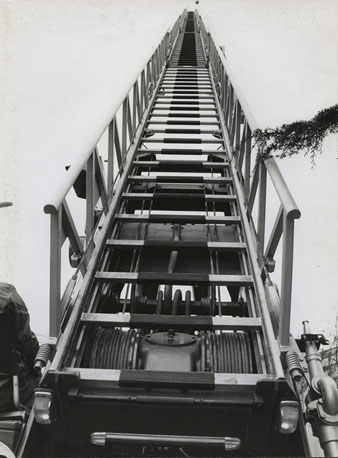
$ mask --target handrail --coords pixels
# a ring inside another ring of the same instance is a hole
[[[289,219],[300,219],[301,213],[280,171],[276,162],[274,158],[269,158],[264,161],[266,167],[268,171],[275,189],[280,199],[282,205]]]
[[[279,325],[279,340],[281,347],[288,347],[289,341],[292,284],[294,229],[294,220],[300,218],[301,214],[295,201],[282,175],[274,158],[258,160],[262,151],[256,152],[256,160],[253,165],[253,153],[255,146],[252,146],[251,141],[254,132],[259,126],[246,100],[238,87],[235,79],[222,52],[217,48],[196,9],[195,13],[204,49],[214,81],[218,99],[229,141],[228,149],[231,162],[235,164],[236,172],[243,187],[246,211],[246,215],[249,219],[252,234],[256,241],[256,251],[255,256],[259,261],[261,269],[265,272],[265,277],[271,285],[269,272],[273,272],[275,263],[273,257],[283,235],[282,274]],[[267,245],[265,250],[266,214],[267,190],[267,175],[269,176],[280,201],[281,205]],[[257,231],[254,222],[255,216],[253,211],[255,202],[257,202]],[[250,176],[253,168],[254,174]]]

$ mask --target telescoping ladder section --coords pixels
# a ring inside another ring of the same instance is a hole
[[[83,338],[87,343],[72,361],[72,365],[112,368],[113,355],[106,366],[96,352],[107,338],[115,339],[118,333],[122,342],[128,338],[128,332],[110,328],[115,324],[129,326],[133,329],[184,330],[199,331],[199,338],[205,347],[204,353],[182,370],[199,371],[199,376],[208,375],[214,384],[214,373],[222,372],[239,373],[274,373],[274,362],[267,353],[264,339],[268,336],[263,333],[262,319],[251,272],[236,194],[223,141],[213,84],[193,18],[189,16],[185,25],[185,33],[180,34],[169,65],[165,72],[146,123],[143,133],[105,250],[104,261],[95,276],[95,291],[89,309],[82,315]],[[148,362],[126,358],[130,348],[125,345],[126,359],[115,357],[113,368],[122,370],[121,377],[143,377],[137,370],[162,370],[169,363],[163,358],[163,367],[149,355]],[[116,344],[115,351],[120,352],[124,344]],[[135,352],[144,345],[139,343],[134,345]],[[159,372],[152,377],[164,378]],[[87,354],[91,355],[90,361],[86,360]],[[142,331],[137,338],[142,340]]]
[[[74,307],[66,310],[56,355],[42,385],[43,391],[36,394],[37,406],[44,406],[46,391],[51,390],[50,399],[58,398],[62,422],[55,420],[45,426],[54,456],[63,456],[64,444],[69,440],[82,456],[100,456],[100,446],[108,447],[112,456],[130,455],[160,456],[164,453],[179,454],[177,446],[194,456],[211,456],[240,449],[240,454],[303,454],[299,432],[291,436],[276,433],[276,407],[281,399],[293,399],[294,395],[285,381],[276,334],[271,322],[263,282],[244,201],[244,192],[229,151],[214,72],[210,71],[211,50],[206,43],[199,16],[188,12],[184,20],[141,127],[131,160],[124,165],[122,186],[111,200],[102,247],[98,245],[93,252],[96,262],[89,260],[88,269]],[[26,456],[43,456],[34,445],[34,438],[42,431],[33,429]],[[125,129],[130,128],[126,114]],[[169,446],[167,453],[162,446]]]

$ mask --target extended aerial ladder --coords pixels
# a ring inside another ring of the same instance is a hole
[[[251,136],[257,126],[243,98],[235,86],[223,54],[218,50],[198,13],[184,11],[172,29],[167,33],[103,133],[107,141],[106,163],[97,140],[83,161],[69,169],[61,190],[44,208],[51,217],[50,329],[57,342],[36,393],[34,407],[16,445],[17,457],[179,456],[271,455],[294,456],[315,455],[306,422],[310,419],[327,455],[335,456],[337,450],[338,389],[323,376],[317,350],[323,336],[311,334],[306,324],[299,346],[290,334],[290,323],[294,222],[300,213],[273,159],[257,160]],[[267,243],[266,201],[268,178],[276,191],[280,205]],[[61,298],[61,264],[62,246],[67,238],[70,243],[70,261],[73,268],[72,276]],[[70,207],[75,195],[86,202],[85,237],[80,237]],[[270,277],[275,265],[274,256],[282,239],[280,295]],[[306,352],[309,366],[305,363],[302,352]]]

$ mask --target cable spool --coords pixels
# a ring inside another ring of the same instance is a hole
[[[116,328],[103,328],[99,327],[92,330],[88,335],[81,364],[81,367],[104,369],[136,369],[138,361],[138,350],[141,334],[139,331],[133,329],[126,331]]]
[[[209,371],[219,373],[253,373],[254,369],[253,358],[250,341],[249,334],[245,332],[225,332],[218,334],[211,332],[201,332],[201,371]]]

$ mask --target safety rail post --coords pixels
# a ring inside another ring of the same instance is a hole
[[[259,251],[259,255],[262,255],[264,252],[265,228],[266,224],[266,205],[267,183],[267,170],[265,165],[263,161],[257,165],[259,168],[259,186],[258,215],[257,234],[257,238]]]
[[[251,231],[256,244],[257,251],[254,255],[258,260],[261,269],[266,270],[265,278],[269,281],[268,273],[273,271],[274,265],[273,257],[281,239],[283,240],[282,259],[282,273],[279,318],[279,341],[281,348],[289,346],[290,319],[292,288],[293,252],[294,240],[294,220],[300,218],[300,212],[279,170],[274,158],[256,161],[253,165],[253,160],[262,156],[253,151],[252,136],[258,126],[255,119],[250,110],[245,99],[236,85],[224,55],[217,48],[197,11],[195,11],[201,37],[205,52],[209,59],[209,65],[218,93],[220,106],[222,110],[230,144],[230,159],[234,159],[238,176],[243,187],[246,209],[246,215],[249,219]],[[267,179],[268,175],[279,198],[281,205],[265,251],[264,251],[266,223]],[[257,220],[257,234],[255,226],[253,210],[257,198],[258,203]]]
[[[141,74],[141,111],[143,112],[145,108],[146,104],[146,89],[145,74],[145,70],[143,70]]]
[[[58,325],[61,319],[60,297],[61,281],[61,250],[63,242],[62,219],[62,213],[60,208],[57,212],[50,215],[50,304],[49,327],[50,336],[55,337],[58,333]]]
[[[45,213],[50,214],[51,229],[50,236],[50,335],[56,337],[59,332],[62,315],[76,285],[79,272],[84,277],[87,273],[90,257],[95,247],[97,228],[109,212],[109,208],[113,204],[115,188],[119,179],[123,175],[128,152],[134,145],[136,134],[147,110],[155,87],[162,73],[186,15],[185,9],[170,31],[165,34],[159,45],[152,54],[123,99],[119,108],[111,115],[102,131],[82,158],[68,170],[63,183],[59,187],[57,192],[44,207]],[[85,194],[86,202],[85,209],[85,241],[84,245],[76,229],[74,221],[66,200],[70,189],[75,188],[82,173],[85,172],[85,190],[78,191]],[[73,251],[71,264],[76,270],[64,293],[61,298],[61,249],[67,238]],[[107,156],[107,170],[105,171],[97,147],[99,141],[106,131],[108,135]],[[116,159],[119,168],[115,174],[114,165]],[[122,122],[118,121],[117,113],[121,113]],[[102,213],[97,207],[99,202],[102,207]]]
[[[127,129],[129,137],[129,147],[132,142],[133,142],[134,132],[132,122],[131,114],[129,94],[128,95],[126,99],[127,101]]]
[[[108,190],[108,196],[109,196],[111,192],[113,187],[114,175],[114,143],[115,121],[115,117],[114,120],[109,123],[108,132],[108,159],[107,172],[108,176],[107,180]]]
[[[250,188],[251,168],[251,151],[252,147],[251,142],[251,135],[252,135],[250,127],[246,119],[245,121],[245,125],[246,127],[244,131],[245,153],[245,163],[244,178],[243,176],[244,182],[244,190],[245,196],[248,200]]]
[[[94,161],[93,154],[91,154],[87,162],[86,173],[86,230],[85,228],[86,234],[86,240],[87,246],[90,242],[90,239],[94,225],[95,215],[94,216],[96,202],[95,201],[95,185],[94,181],[95,175],[95,165]]]
[[[76,258],[82,257],[84,250],[83,244],[80,238],[75,225],[69,208],[65,198],[62,205],[62,225],[65,236],[69,238],[69,240],[74,252],[73,255]],[[87,263],[85,259],[80,266],[81,273],[84,275],[86,273]]]
[[[283,218],[284,214],[282,205],[281,205],[278,212],[273,228],[271,232],[270,238],[265,251],[264,257],[268,262],[272,262],[273,259],[283,232]]]
[[[281,302],[281,314],[280,312],[281,322],[279,328],[279,338],[281,346],[285,346],[289,345],[290,323],[291,307],[292,285],[293,261],[294,230],[294,219],[288,217],[288,215],[284,211],[283,220],[283,260],[282,271]]]

